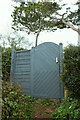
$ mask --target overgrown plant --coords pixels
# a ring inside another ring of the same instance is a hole
[[[50,106],[51,104],[52,103],[47,100],[43,100],[42,102],[41,100],[41,104],[44,106]]]
[[[4,81],[8,81],[10,79],[9,76],[10,78],[10,74],[11,60],[11,55],[12,49],[10,48],[2,48],[2,76],[3,74],[2,78]]]
[[[64,83],[64,84],[67,88],[69,92],[68,92],[71,97],[76,98],[80,100],[80,47],[69,46],[69,47],[64,50],[64,56],[63,63],[64,67],[63,65],[63,70],[61,75],[61,79]]]
[[[24,119],[24,120],[32,117],[32,111],[31,109],[33,108],[34,100],[31,96],[27,95],[24,95],[22,92],[22,90],[19,84],[17,86],[17,84],[13,87],[10,82],[6,82],[4,83],[3,83],[2,98],[2,119],[8,119],[6,118],[14,119],[18,118],[19,120],[20,118]]]
[[[60,120],[75,120],[76,118],[76,120],[80,119],[80,101],[76,100],[78,99],[73,99],[68,97],[65,101],[65,98],[62,103],[59,108],[58,108],[51,114],[51,118],[55,118],[55,120],[59,119]]]

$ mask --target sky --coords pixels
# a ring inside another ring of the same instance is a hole
[[[68,45],[69,44],[77,45],[78,37],[78,36],[77,32],[76,32],[71,29],[61,29],[63,30],[58,29],[57,31],[53,32],[41,32],[39,36],[38,43],[38,45],[44,42],[53,42],[57,44],[62,43],[63,43],[63,45],[64,47]],[[0,34],[6,35],[10,34],[10,33],[12,30],[11,26],[12,22],[12,18],[11,16],[13,9],[13,2],[10,0],[0,0]],[[31,47],[35,45],[35,35],[32,34],[28,35],[26,33],[22,33],[26,38],[27,39],[32,42],[34,43],[31,45]],[[61,3],[63,3],[61,4],[66,3],[70,5],[73,3],[75,3],[75,0],[62,0]],[[57,1],[59,0],[54,0]],[[76,8],[71,8],[74,9]],[[63,10],[62,12],[64,12]]]

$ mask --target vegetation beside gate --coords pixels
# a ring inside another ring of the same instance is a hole
[[[27,119],[32,117],[32,113],[34,112],[31,112],[31,110],[33,106],[35,101],[34,100],[31,96],[27,95],[27,96],[23,94],[20,86],[19,85],[15,85],[13,88],[12,85],[9,83],[11,82],[6,82],[4,83],[3,84],[3,85],[2,96],[3,94],[2,99],[2,118],[3,120],[5,119],[9,119],[7,118],[12,119],[16,119],[14,118],[18,119],[16,118],[21,119],[19,118]]]
[[[80,101],[80,47],[69,46],[69,48],[66,48],[64,51],[63,67],[63,70],[61,75],[61,79],[66,87],[67,87],[67,88],[69,92],[67,93],[71,95],[70,96],[73,98],[79,99]]]

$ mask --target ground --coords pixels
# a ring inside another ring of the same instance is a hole
[[[35,119],[39,118],[43,119],[42,118],[44,119],[45,118],[50,118],[51,113],[55,111],[55,109],[59,107],[59,104],[52,104],[51,102],[47,102],[46,100],[43,101],[38,103],[34,105],[34,109],[33,110],[32,109],[34,118],[37,118]]]

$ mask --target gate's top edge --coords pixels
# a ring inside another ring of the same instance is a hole
[[[20,50],[15,52],[18,52],[16,53],[23,52],[30,52],[30,50]]]
[[[53,42],[45,42],[40,44],[36,47],[38,47],[42,45],[51,44],[58,46],[61,44],[63,43],[60,43],[59,45]]]

